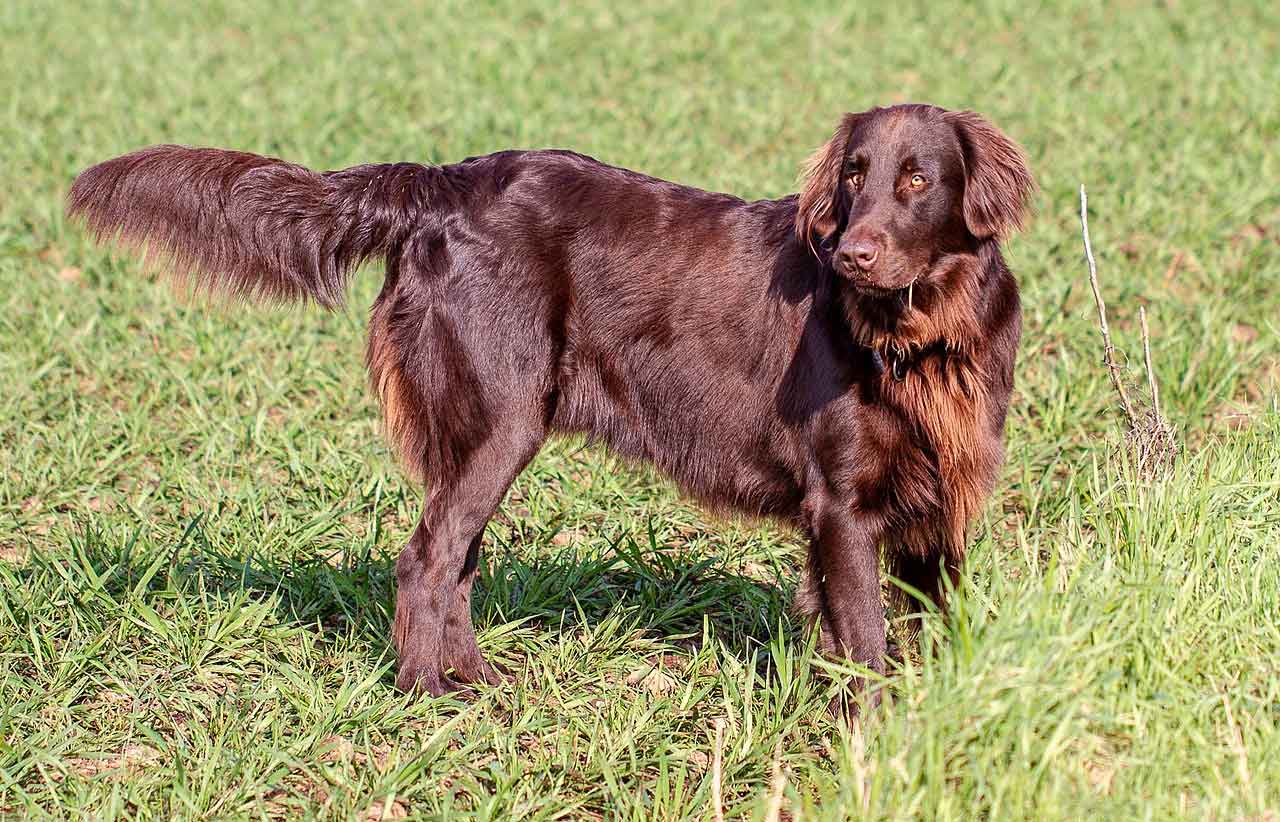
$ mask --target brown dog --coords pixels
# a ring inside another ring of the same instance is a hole
[[[78,176],[68,202],[100,238],[116,237],[163,252],[198,284],[245,296],[341,303],[350,271],[367,257],[387,258],[386,282],[372,309],[367,360],[391,438],[406,467],[429,485],[422,519],[397,562],[398,595],[394,630],[401,686],[440,695],[460,682],[498,679],[480,653],[471,624],[470,598],[483,532],[512,481],[552,433],[585,432],[624,455],[651,461],[704,502],[792,522],[812,540],[801,608],[820,625],[824,650],[883,672],[886,636],[877,553],[882,543],[891,573],[942,605],[946,575],[955,582],[967,529],[996,480],[1020,327],[1018,290],[998,243],[1021,223],[1034,184],[1018,147],[977,114],[908,104],[844,116],[834,136],[812,159],[801,195],[757,203],[668,183],[564,151],[508,151],[436,168],[402,162],[321,173],[249,153],[157,146],[96,165]]]

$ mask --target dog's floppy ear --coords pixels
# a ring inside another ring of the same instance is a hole
[[[963,215],[970,234],[981,239],[992,238],[1003,239],[1013,231],[1022,227],[1036,184],[1028,168],[1025,155],[1020,147],[984,118],[973,111],[951,111],[942,115],[952,125],[961,143],[966,169],[966,185],[963,200]]]
[[[797,239],[817,256],[814,237],[824,240],[830,237],[836,230],[842,217],[841,211],[844,206],[840,189],[841,175],[849,142],[859,114],[845,114],[831,139],[814,153],[806,162],[803,173],[804,185],[799,195],[795,226]]]

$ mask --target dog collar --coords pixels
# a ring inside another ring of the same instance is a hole
[[[945,351],[945,343],[937,342],[917,350],[914,355],[895,346],[891,346],[887,352],[887,359],[879,350],[871,349],[871,356],[873,364],[878,374],[890,373],[894,380],[898,382],[904,381],[909,371],[922,360],[933,353]]]

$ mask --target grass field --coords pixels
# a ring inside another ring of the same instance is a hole
[[[1273,3],[1024,3],[758,4],[519,3],[17,3],[0,8],[0,648],[0,816],[133,817],[711,818],[716,721],[723,721],[722,788],[726,816],[767,817],[777,770],[785,780],[781,806],[796,818],[1275,819],[1280,812],[1280,122],[1280,8]],[[1023,288],[1025,332],[1002,481],[976,532],[955,615],[928,623],[921,650],[891,682],[892,705],[851,734],[824,713],[829,692],[807,636],[788,609],[802,547],[795,535],[766,525],[721,521],[682,501],[662,478],[575,441],[550,446],[520,478],[491,528],[475,616],[485,651],[515,672],[515,683],[465,700],[412,700],[395,692],[388,639],[394,555],[410,534],[423,494],[400,474],[383,441],[363,370],[363,331],[380,272],[364,271],[346,312],[284,311],[192,301],[89,243],[62,215],[62,197],[78,169],[158,141],[225,146],[279,155],[319,169],[393,160],[445,162],[506,147],[564,146],[656,175],[749,197],[782,196],[842,112],[906,99],[979,109],[1026,146],[1042,188],[1031,228],[1006,246]],[[1156,480],[1137,478],[1117,447],[1122,432],[1101,360],[1077,226],[1079,183],[1089,185],[1092,233],[1117,340],[1140,378],[1136,310],[1147,305],[1165,407],[1185,445],[1175,469]]]

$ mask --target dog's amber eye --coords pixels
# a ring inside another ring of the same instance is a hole
[[[914,189],[920,189],[926,184],[926,180],[921,174],[914,174],[910,179],[910,186]]]
[[[849,180],[855,189],[859,189],[862,187],[864,180],[864,175],[860,172],[855,172],[850,176]]]

